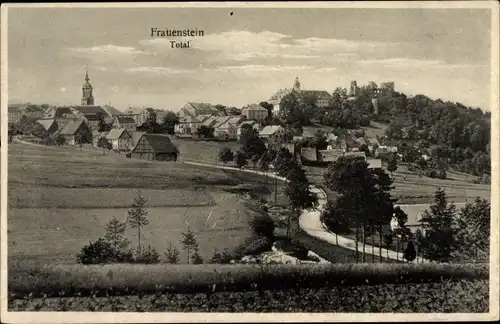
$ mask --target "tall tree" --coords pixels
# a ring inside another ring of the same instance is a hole
[[[341,195],[345,196],[344,200],[348,201],[351,207],[345,210],[351,214],[348,218],[355,220],[356,236],[356,247],[358,252],[358,242],[360,225],[362,225],[363,234],[363,249],[366,243],[367,225],[371,223],[381,224],[378,226],[388,225],[393,214],[394,202],[390,195],[390,192],[393,181],[382,169],[368,169],[368,164],[363,158],[353,158],[341,157],[329,166],[328,170],[324,175],[325,185],[331,190],[335,191]]]
[[[240,136],[241,150],[246,156],[249,160],[253,155],[262,155],[266,151],[266,147],[264,142],[259,136],[256,130],[247,124],[246,126],[242,128]]]
[[[130,241],[125,238],[126,223],[118,221],[114,216],[113,219],[108,222],[105,229],[105,234],[104,239],[111,244],[115,251],[124,251],[130,245]]]
[[[425,258],[431,260],[441,262],[449,262],[451,258],[455,242],[454,239],[455,232],[454,223],[456,208],[454,204],[448,204],[445,192],[443,189],[438,189],[434,196],[434,203],[430,206],[430,210],[425,210],[421,221],[424,225],[426,229],[423,245]]]
[[[168,111],[165,116],[162,125],[164,129],[167,134],[174,134],[175,132],[175,125],[179,124],[179,118],[174,112]]]
[[[289,214],[287,225],[287,232],[290,236],[290,230],[292,218],[301,212],[302,209],[309,209],[317,206],[317,197],[310,189],[310,185],[305,172],[302,168],[297,165],[292,171],[288,173],[288,180],[285,189],[285,194],[287,195],[290,202],[291,211]]]
[[[268,111],[268,113],[267,117],[270,118],[272,117],[273,113],[274,106],[271,104],[267,102],[260,102],[259,105],[264,108]]]
[[[146,200],[141,194],[139,190],[137,197],[135,198],[131,208],[128,211],[127,222],[131,228],[137,229],[138,243],[138,247],[137,251],[140,256],[141,253],[141,228],[150,224],[147,218],[148,212],[146,208]]]
[[[461,209],[457,218],[457,226],[458,232],[456,236],[457,240],[456,245],[457,250],[466,257],[478,258],[479,254],[489,255],[490,235],[491,220],[490,222],[491,213],[490,204],[488,200],[477,197],[473,203],[467,203],[465,207]]]
[[[390,159],[389,163],[387,167],[387,169],[391,174],[392,177],[394,171],[396,171],[398,167],[397,164],[397,155],[395,154],[393,154],[391,159]]]
[[[198,245],[194,232],[191,231],[189,227],[188,227],[187,231],[183,233],[182,232],[182,236],[181,243],[183,247],[187,252],[187,262],[189,265],[190,255],[190,251],[198,248]]]

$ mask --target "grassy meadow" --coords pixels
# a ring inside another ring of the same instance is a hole
[[[392,196],[398,199],[398,204],[424,204],[431,203],[436,189],[440,187],[444,189],[450,202],[461,202],[472,201],[475,197],[490,198],[491,192],[491,186],[483,184],[475,184],[471,182],[476,177],[462,173],[453,171],[448,171],[448,179],[444,180],[420,176],[415,172],[408,171],[406,165],[399,165],[397,170],[393,174],[394,180]],[[326,167],[305,166],[306,171],[309,178],[312,183],[322,186],[324,182],[323,173],[327,171]],[[336,193],[326,190],[329,197],[334,197]],[[383,165],[384,170],[387,166]]]
[[[102,151],[91,148],[63,148],[30,146],[25,144],[14,143],[9,146],[9,176],[8,251],[10,259],[26,259],[45,262],[75,263],[75,256],[85,244],[103,235],[106,223],[112,218],[125,219],[128,209],[139,192],[147,199],[149,225],[141,231],[142,245],[152,244],[162,256],[170,243],[180,248],[181,233],[189,226],[197,235],[201,256],[208,260],[215,250],[232,249],[243,242],[251,233],[248,225],[249,213],[241,197],[227,191],[233,186],[255,178],[255,175],[243,175],[233,172],[178,163],[148,162],[128,159],[113,153],[103,155]],[[128,229],[127,238],[136,246],[136,231]],[[185,254],[181,249],[181,260],[185,260]],[[272,192],[266,196],[274,197]]]

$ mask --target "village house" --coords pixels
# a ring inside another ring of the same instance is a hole
[[[251,127],[258,132],[259,132],[260,128],[260,124],[254,120],[248,120],[241,122],[237,127],[236,132],[237,130],[237,139],[239,140],[241,135],[242,129],[243,127],[247,125],[250,127]]]
[[[179,153],[177,147],[173,144],[168,136],[156,134],[150,134],[144,133],[137,142],[131,150],[127,157],[152,161],[177,161]]]
[[[184,116],[179,118],[179,123],[174,126],[174,132],[177,134],[195,134],[198,129],[202,124],[199,119],[190,115],[189,115]]]
[[[129,107],[129,108],[126,112],[121,115],[123,116],[130,117],[134,119],[137,128],[141,126],[148,120],[152,120],[156,121],[156,114],[154,109],[152,108],[135,108]]]
[[[261,122],[267,118],[268,116],[268,110],[257,104],[252,104],[242,108],[241,113],[244,116],[249,120],[255,120]]]
[[[82,143],[92,143],[92,133],[89,127],[84,121],[80,120],[70,120],[62,129],[61,128],[57,134],[65,139],[66,143],[70,145],[76,145],[80,138]]]
[[[223,137],[228,140],[233,140],[237,139],[237,133],[238,125],[246,118],[243,116],[228,116],[228,119],[225,120],[219,124],[214,128],[214,135],[217,137]]]
[[[135,121],[132,117],[126,116],[115,116],[111,125],[112,130],[113,129],[124,129],[128,131],[128,132],[135,131],[136,129],[136,125]]]
[[[44,109],[42,106],[31,104],[12,104],[8,106],[8,123],[13,124],[18,124],[21,119],[23,115],[30,118],[37,119],[42,118],[44,113]]]
[[[187,102],[180,110],[178,114],[179,117],[183,117],[188,116],[197,117],[200,115],[219,115],[219,110],[212,105],[208,103]]]
[[[21,119],[24,113],[22,107],[15,105],[9,105],[8,108],[8,123],[13,124],[18,124]]]
[[[285,134],[285,130],[282,126],[278,125],[271,125],[264,127],[259,133],[259,137],[268,142],[269,143],[279,143],[284,142]]]
[[[118,129],[111,129],[107,135],[106,134],[106,138],[111,145],[112,145],[112,149],[119,152],[122,151],[129,151],[131,147],[132,140],[131,136],[126,129],[122,128]]]

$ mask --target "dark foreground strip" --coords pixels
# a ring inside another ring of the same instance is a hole
[[[377,263],[354,264],[257,265],[172,265],[164,264],[152,265],[118,264],[87,266],[81,265],[63,265],[41,266],[34,264],[18,263],[8,269],[8,289],[10,295],[23,296],[81,296],[104,295],[129,295],[139,293],[155,293],[159,292],[186,293],[196,292],[205,293],[227,291],[251,291],[267,289],[276,290],[301,288],[324,287],[388,284],[402,284],[436,282],[444,280],[485,279],[489,277],[488,264],[399,264]]]

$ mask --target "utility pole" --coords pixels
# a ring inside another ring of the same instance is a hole
[[[275,177],[275,206],[277,203],[277,199],[278,183],[278,179],[276,174]]]

